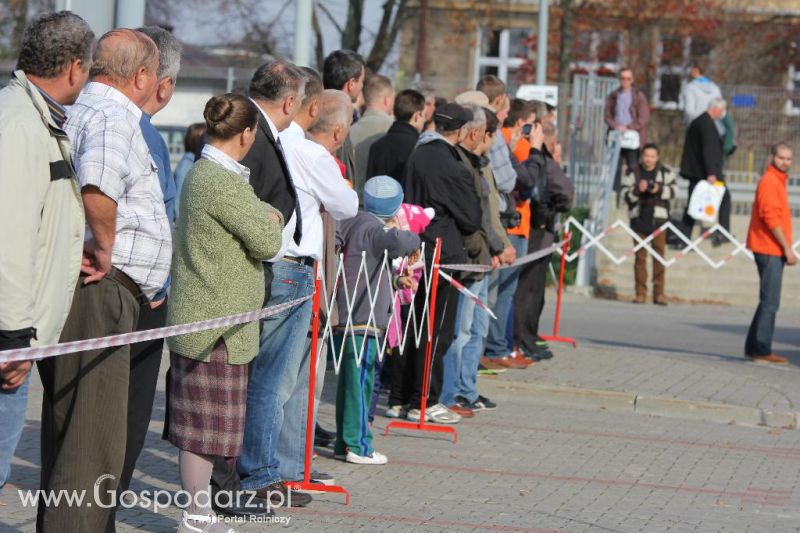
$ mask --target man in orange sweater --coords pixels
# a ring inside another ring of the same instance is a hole
[[[778,364],[787,364],[787,359],[772,353],[772,343],[776,314],[780,305],[781,285],[784,265],[793,266],[798,260],[792,248],[791,210],[789,206],[787,186],[788,173],[792,160],[792,152],[789,146],[780,142],[771,148],[768,167],[758,184],[748,233],[747,246],[753,252],[760,279],[759,304],[751,323],[745,345],[745,355],[755,362]]]

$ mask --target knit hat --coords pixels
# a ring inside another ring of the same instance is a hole
[[[365,183],[363,196],[364,198],[364,207],[366,211],[380,218],[388,219],[394,216],[399,210],[403,201],[404,196],[403,191],[399,183],[393,177],[383,175],[371,178]]]

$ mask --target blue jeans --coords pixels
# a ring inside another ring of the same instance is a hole
[[[29,375],[20,387],[11,391],[0,389],[0,429],[0,466],[0,494],[9,477],[11,464],[16,448],[21,436],[25,420],[28,395],[29,381]]]
[[[785,260],[783,257],[766,255],[754,253],[754,257],[760,278],[759,303],[749,329],[745,345],[745,353],[750,356],[768,355],[772,353],[772,343],[774,332],[776,315],[780,305],[782,278]]]
[[[507,333],[510,315],[513,309],[514,299],[520,272],[520,267],[498,270],[496,276],[491,276],[491,284],[496,284],[497,296],[494,312],[498,319],[490,322],[485,351],[487,357],[503,357],[509,355],[510,351]],[[527,253],[528,241],[524,236],[508,235],[510,241],[517,253],[517,257],[522,257]]]
[[[294,480],[302,477],[308,390],[308,353],[305,348],[312,311],[312,302],[308,300],[265,320],[262,327],[259,353],[251,364],[242,455],[236,460],[243,490],[253,490],[263,488],[277,481]],[[269,307],[314,293],[313,267],[283,261],[273,264],[273,277]]]
[[[456,328],[453,340],[444,355],[443,359],[444,373],[442,390],[440,394],[439,402],[447,406],[453,405],[455,401],[455,396],[461,394],[461,378],[464,366],[471,364],[464,359],[464,351],[472,337],[473,321],[477,313],[484,313],[476,310],[476,305],[471,299],[459,293],[456,315]],[[465,286],[475,294],[483,293],[485,297],[488,280],[485,276],[484,279]],[[477,371],[477,364],[474,370]]]
[[[478,399],[477,376],[480,358],[482,356],[490,324],[490,317],[486,311],[475,306],[469,340],[462,350],[462,361],[459,385],[456,395],[464,398],[473,403]],[[487,276],[482,282],[477,295],[483,302],[487,304],[489,289],[489,279]]]

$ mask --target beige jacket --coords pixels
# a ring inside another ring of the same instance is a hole
[[[34,327],[37,337],[31,345],[42,345],[57,342],[69,311],[80,268],[84,237],[84,215],[79,186],[71,163],[69,141],[64,131],[57,127],[43,97],[22,71],[14,72],[10,84],[0,91],[0,241],[4,245],[0,257],[0,331],[14,331]]]

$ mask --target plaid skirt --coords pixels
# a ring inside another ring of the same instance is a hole
[[[207,363],[184,357],[174,352],[170,352],[170,381],[168,391],[168,440],[178,448],[199,454],[231,457],[240,456],[243,441],[249,369],[249,364],[233,365],[228,363],[228,353],[224,343],[221,339],[213,350]]]

